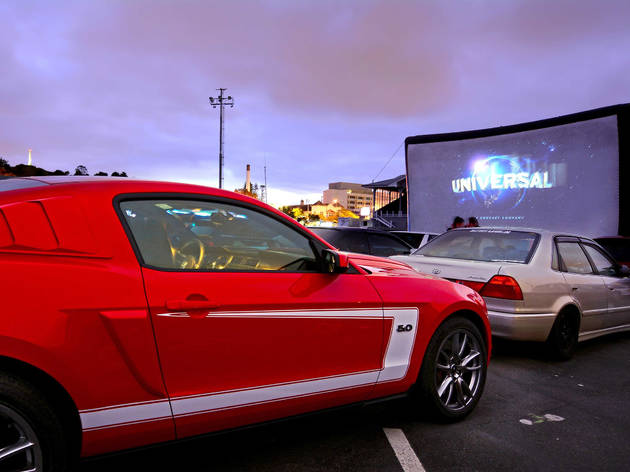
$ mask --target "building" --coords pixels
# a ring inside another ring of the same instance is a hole
[[[354,212],[346,208],[340,202],[324,203],[318,201],[311,206],[311,214],[316,215],[322,220],[336,222],[340,216],[341,217],[357,219],[359,217]]]
[[[323,196],[322,203],[327,204],[339,203],[343,207],[357,214],[361,214],[361,208],[369,208],[371,213],[373,206],[373,193],[371,189],[367,189],[363,185],[356,183],[342,182],[329,183],[329,188],[323,191]]]
[[[381,181],[364,184],[364,189],[373,191],[373,198],[375,203],[372,218],[372,224],[376,227],[387,229],[407,230],[407,204],[406,175],[403,174],[393,178]]]

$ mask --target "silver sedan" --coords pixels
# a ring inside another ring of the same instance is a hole
[[[630,330],[630,275],[627,267],[618,265],[600,245],[588,238],[534,229],[496,228],[468,228],[452,230],[438,237],[408,256],[391,256],[397,260],[405,262],[421,272],[436,275],[471,287],[479,292],[486,302],[493,335],[515,340],[546,341],[557,357],[566,359],[572,356],[579,341],[614,332]]]

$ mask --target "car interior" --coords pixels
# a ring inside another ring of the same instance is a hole
[[[263,270],[286,271],[316,271],[319,267],[314,246],[310,239],[271,217],[243,207],[214,202],[180,201],[131,200],[121,202],[121,209],[145,264],[159,268],[187,270]]]

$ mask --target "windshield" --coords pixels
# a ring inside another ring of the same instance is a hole
[[[530,232],[488,229],[463,230],[449,231],[434,239],[416,251],[414,254],[432,257],[437,257],[492,262],[496,261],[505,262],[527,263],[531,257],[539,239],[539,234]]]

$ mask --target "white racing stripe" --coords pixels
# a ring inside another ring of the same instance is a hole
[[[101,429],[169,418],[172,414],[177,417],[199,414],[319,394],[332,391],[349,389],[377,383],[388,382],[404,378],[408,370],[418,327],[419,312],[417,308],[385,308],[384,310],[375,309],[309,311],[284,311],[259,313],[245,312],[234,312],[214,313],[210,316],[228,317],[321,318],[325,319],[338,318],[371,319],[384,317],[393,320],[382,369],[363,372],[356,372],[321,378],[303,380],[272,385],[265,385],[229,391],[211,392],[183,397],[171,398],[170,405],[167,399],[150,402],[141,402],[80,411],[81,422],[84,430]],[[162,315],[172,317],[181,317],[184,313],[163,313]],[[410,330],[398,331],[398,326],[406,327]]]
[[[172,417],[171,409],[168,400],[160,400],[160,401],[123,405],[90,410],[81,410],[80,415],[83,430],[89,430],[117,426],[122,426],[126,424],[158,420]]]
[[[341,376],[283,384],[237,391],[174,399],[172,401],[173,415],[180,416],[203,413],[263,403],[333,391],[373,384],[377,379],[379,371],[367,372]]]
[[[417,308],[406,308],[402,309],[390,308],[384,308],[384,314],[385,318],[393,318],[391,331],[385,356],[384,367],[379,376],[377,382],[379,383],[402,379],[406,375],[410,362],[413,348],[418,327],[419,312]],[[397,331],[398,326],[407,326],[411,325],[411,331]]]
[[[207,311],[206,318],[253,318],[257,319],[270,318],[276,318],[337,319],[382,319],[384,311],[380,308],[357,308],[353,309],[308,310],[284,310],[262,311]],[[166,312],[164,313],[156,313],[156,316],[183,318],[189,317],[188,313],[184,312]]]
[[[383,430],[404,472],[426,472],[419,459],[413,450],[409,442],[404,433],[401,429],[396,429],[384,428]]]

